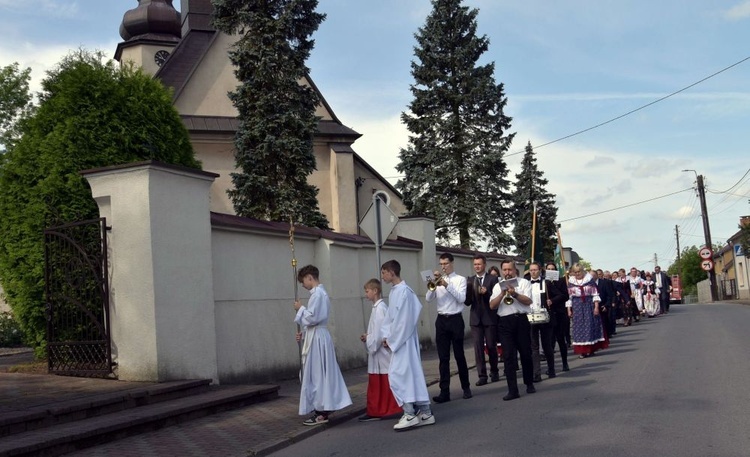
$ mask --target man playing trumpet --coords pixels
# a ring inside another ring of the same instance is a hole
[[[463,398],[468,399],[473,396],[470,388],[468,368],[464,352],[464,340],[465,326],[462,314],[466,297],[467,285],[466,278],[455,273],[453,265],[454,259],[450,253],[442,253],[439,259],[441,270],[435,272],[434,288],[429,286],[426,298],[427,303],[437,302],[436,337],[436,343],[439,360],[440,388],[440,394],[432,398],[437,403],[442,403],[450,401],[450,354],[452,346],[457,367],[460,383],[463,390]]]
[[[501,265],[501,273],[506,281],[516,279],[517,285],[513,287],[501,281],[494,286],[490,300],[490,307],[498,312],[498,336],[503,349],[504,371],[508,386],[508,392],[502,399],[507,401],[519,398],[516,373],[518,361],[517,351],[520,355],[524,382],[527,388],[526,392],[530,394],[536,392],[533,382],[533,370],[531,344],[531,327],[527,317],[532,302],[530,281],[522,278],[517,278],[515,263],[511,260],[504,260]]]

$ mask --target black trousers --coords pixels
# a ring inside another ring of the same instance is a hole
[[[440,377],[439,386],[442,393],[449,394],[450,388],[450,353],[452,347],[456,363],[461,386],[464,390],[470,388],[468,368],[464,352],[464,337],[465,327],[462,314],[458,313],[453,315],[446,316],[442,315],[438,315],[436,322],[436,343],[439,361],[439,371]]]
[[[533,384],[533,365],[531,351],[531,326],[525,314],[513,314],[506,316],[500,316],[498,326],[498,334],[503,349],[504,371],[508,385],[509,393],[518,393],[517,381],[518,353],[520,356],[524,384],[529,385]]]
[[[539,351],[541,345],[546,361],[548,374],[555,374],[554,351],[554,335],[551,322],[546,324],[531,324],[531,346],[533,366],[533,371],[534,377],[541,376],[541,359]]]
[[[567,354],[568,346],[566,337],[569,333],[570,321],[566,311],[559,313],[551,313],[551,324],[553,328],[554,340],[557,342],[563,367],[567,366]]]
[[[474,344],[474,349],[477,372],[479,380],[488,378],[485,354],[485,343],[486,345],[490,368],[490,374],[492,377],[499,375],[497,345],[497,325],[481,326],[471,326],[472,335]]]

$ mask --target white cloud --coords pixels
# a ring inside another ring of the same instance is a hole
[[[729,9],[723,12],[724,17],[729,20],[736,21],[744,19],[750,17],[750,0],[746,0],[741,2]]]
[[[46,72],[54,68],[60,61],[65,56],[80,46],[75,44],[40,45],[27,42],[18,44],[9,43],[0,43],[0,64],[7,65],[14,62],[18,62],[21,68],[31,68],[31,75],[30,90],[35,93],[41,90],[41,82],[46,76]],[[86,48],[92,51],[97,49],[106,50],[111,50],[116,48],[116,43],[104,44],[97,48]],[[106,58],[113,58],[113,52],[105,52]]]
[[[16,0],[0,0],[0,8],[6,9],[17,13],[32,14],[41,14],[49,17],[64,18],[74,18],[79,12],[78,2],[65,2],[57,0],[43,0],[34,2],[30,1],[23,2]]]

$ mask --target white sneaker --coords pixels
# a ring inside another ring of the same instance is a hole
[[[420,421],[418,425],[419,426],[431,425],[435,424],[435,418],[433,414],[425,414],[423,413],[419,415],[419,417]]]
[[[414,427],[419,426],[420,422],[419,416],[414,415],[404,414],[400,419],[398,423],[393,426],[394,430],[403,430]]]

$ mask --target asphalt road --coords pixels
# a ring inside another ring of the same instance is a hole
[[[537,385],[537,393],[508,402],[501,401],[506,389],[504,381],[473,389],[474,399],[462,400],[454,379],[453,402],[433,406],[437,424],[399,433],[392,430],[395,420],[361,423],[354,420],[332,428],[273,454],[279,456],[511,456],[681,457],[749,457],[750,453],[750,367],[748,361],[750,306],[713,304],[673,306],[669,315],[652,319],[642,319],[640,323],[628,328],[619,328],[610,348],[589,359],[579,360],[571,356],[571,371]],[[437,386],[430,389],[430,395],[437,395]],[[477,379],[472,371],[472,383]]]

